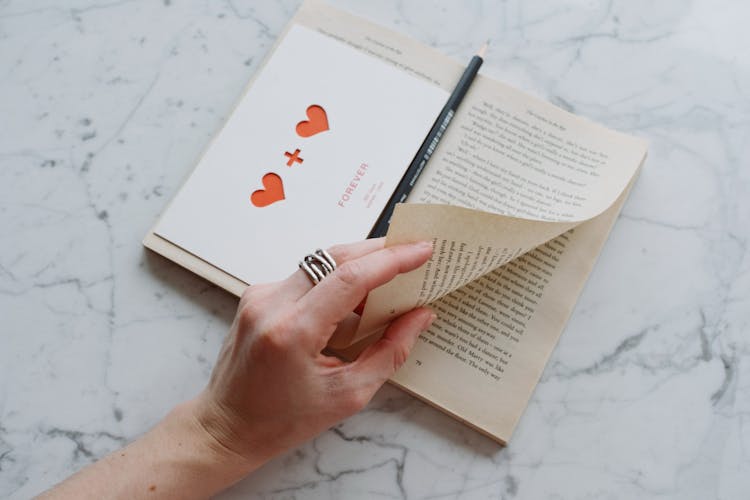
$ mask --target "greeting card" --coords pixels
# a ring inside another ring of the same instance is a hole
[[[364,238],[379,215],[445,101],[448,93],[437,87],[328,36],[294,24],[201,159],[154,229],[154,233],[248,284],[282,279],[294,270],[299,259],[316,248]]]

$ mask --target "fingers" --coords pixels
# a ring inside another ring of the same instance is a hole
[[[328,251],[338,265],[357,258],[383,248],[385,242],[385,238],[373,238],[354,243],[332,246]],[[299,269],[282,282],[284,289],[295,301],[311,290],[313,285],[306,273],[301,269]]]
[[[380,249],[343,263],[333,272],[312,289],[301,297],[298,302],[301,310],[307,313],[307,320],[320,330],[326,330],[342,321],[365,297],[369,291],[389,281],[399,274],[411,271],[426,262],[432,253],[432,244],[428,242],[420,242],[415,244],[401,245]]]
[[[431,325],[435,318],[434,312],[428,308],[422,307],[411,311],[401,316],[389,325],[381,338],[365,350],[354,363],[353,367],[363,387],[369,388],[375,391],[404,364],[420,333],[426,330]]]

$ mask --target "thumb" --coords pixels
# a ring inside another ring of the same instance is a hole
[[[379,387],[383,382],[394,374],[405,362],[420,333],[428,328],[435,319],[435,313],[427,307],[421,307],[404,314],[398,318],[389,325],[380,339],[365,350],[356,361],[358,371],[367,381],[375,384]]]

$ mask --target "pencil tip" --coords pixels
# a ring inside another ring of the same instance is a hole
[[[477,54],[479,57],[484,58],[485,55],[487,51],[488,47],[490,43],[490,40],[488,39],[479,50]]]

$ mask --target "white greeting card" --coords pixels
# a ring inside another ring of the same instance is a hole
[[[365,238],[448,97],[445,91],[330,37],[298,25],[291,28],[155,227],[154,233],[245,282],[254,283],[278,280],[293,272],[299,259],[316,248]]]

